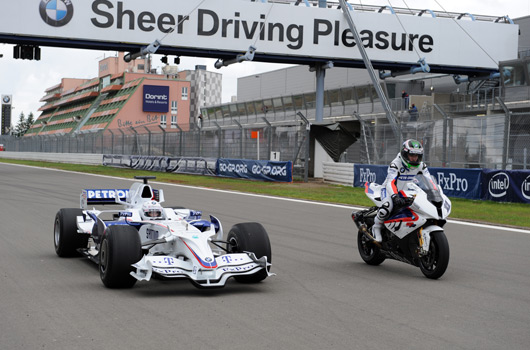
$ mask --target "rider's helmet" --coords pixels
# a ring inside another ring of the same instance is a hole
[[[148,201],[143,204],[142,207],[142,213],[144,217],[149,218],[161,218],[162,216],[163,209],[161,205],[156,201],[152,200],[153,201]]]
[[[401,149],[400,154],[401,159],[404,164],[409,168],[417,168],[421,164],[423,156],[423,148],[419,141],[413,139],[409,139],[404,142]],[[418,156],[416,157],[410,157],[412,156]]]

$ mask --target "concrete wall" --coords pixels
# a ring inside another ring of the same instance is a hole
[[[265,98],[295,95],[303,93],[311,93],[316,91],[316,77],[315,72],[310,72],[308,66],[295,66],[288,68],[256,74],[255,75],[238,78],[237,85],[237,100],[240,102],[250,101]],[[372,84],[366,69],[359,69],[335,67],[331,69],[326,70],[325,85],[325,90],[335,89],[341,87],[349,87],[359,85]]]
[[[4,151],[0,153],[0,158],[15,159],[26,160],[43,161],[65,163],[81,164],[96,165],[102,165],[103,155],[101,154],[68,153],[48,153],[44,152],[40,153],[28,152],[8,152]]]

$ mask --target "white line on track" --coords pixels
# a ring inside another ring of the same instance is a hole
[[[231,194],[278,200],[293,202],[298,203],[318,205],[353,210],[361,210],[366,208],[360,207],[320,202],[298,199],[287,198],[257,194],[234,191],[224,190],[202,187],[153,181],[150,182],[161,185],[178,187],[194,189],[208,191]],[[485,224],[453,220],[447,220],[448,223],[491,229],[530,234],[530,230],[521,229]],[[137,181],[134,179],[130,179],[105,175],[85,173],[65,170],[25,165],[6,163],[0,163],[1,164],[35,168],[61,172],[72,173],[76,174],[94,176],[120,180]]]

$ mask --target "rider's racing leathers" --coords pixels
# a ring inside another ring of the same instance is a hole
[[[384,222],[391,214],[393,207],[393,196],[397,196],[399,191],[403,190],[408,182],[412,181],[417,174],[422,174],[428,178],[431,178],[430,174],[425,163],[421,162],[418,167],[407,167],[406,163],[402,160],[400,152],[390,164],[387,171],[387,176],[382,186],[381,193],[381,197],[382,203],[374,220],[374,224],[372,228],[372,232],[374,237],[377,241],[381,241],[381,229]]]

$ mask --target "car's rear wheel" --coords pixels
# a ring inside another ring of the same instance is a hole
[[[227,238],[229,245],[229,251],[232,253],[253,252],[258,259],[265,256],[267,257],[267,262],[271,263],[271,247],[268,235],[264,227],[258,223],[241,223],[233,226],[229,232]],[[242,283],[256,283],[265,279],[268,276],[267,269],[263,269],[256,273],[251,275],[234,276],[235,280]]]
[[[129,274],[135,269],[131,265],[139,261],[142,257],[141,241],[137,230],[133,227],[125,225],[114,225],[107,228],[104,234],[101,244],[99,254],[99,268],[101,280],[107,288],[129,288],[133,287],[137,280]]]
[[[77,217],[83,215],[83,210],[76,208],[63,208],[58,211],[55,218],[54,227],[54,243],[56,254],[61,257],[69,257],[78,255],[77,249],[82,248],[86,248],[88,244],[89,235],[85,234],[81,234],[77,232]]]

